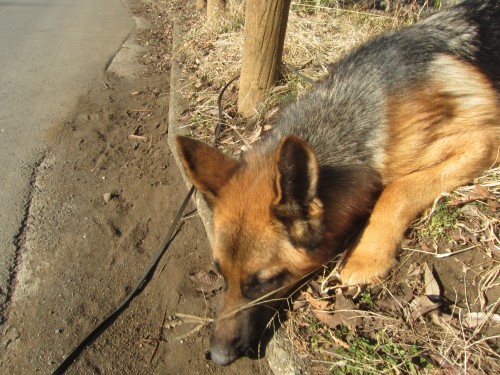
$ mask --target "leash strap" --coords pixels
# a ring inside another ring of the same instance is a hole
[[[83,339],[64,360],[53,373],[53,375],[57,375],[64,374],[83,350],[91,344],[111,325],[132,300],[143,288],[148,282],[157,266],[159,261],[175,236],[174,231],[189,201],[195,190],[193,185],[185,198],[170,227],[167,235],[156,256],[152,261],[141,278],[140,278],[135,287],[127,296],[120,305]]]
[[[129,304],[134,297],[141,292],[148,282],[157,266],[159,261],[175,237],[174,231],[185,209],[195,190],[195,186],[192,186],[177,213],[170,227],[166,237],[157,254],[150,264],[143,275],[139,280],[135,287],[127,296],[120,305],[86,336],[73,350],[54,371],[52,375],[59,375],[64,374],[73,363],[83,350],[95,341],[118,317],[121,313]],[[214,139],[214,147],[217,147],[217,143],[222,127],[222,98],[224,93],[231,83],[235,81],[240,76],[238,75],[228,82],[223,88],[219,94],[218,99],[218,121]]]

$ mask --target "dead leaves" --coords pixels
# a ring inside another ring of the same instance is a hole
[[[495,195],[490,192],[487,188],[481,185],[475,185],[473,190],[466,192],[461,195],[456,197],[448,202],[448,205],[452,206],[456,206],[463,205],[467,203],[479,200],[483,201],[495,210],[498,209],[498,203]]]
[[[437,309],[440,305],[431,301],[427,296],[416,296],[409,305],[408,309],[409,311],[408,318],[410,321],[414,321],[432,311]]]
[[[221,289],[223,285],[223,279],[217,273],[212,270],[207,271],[199,270],[188,274],[193,284],[194,289],[200,292],[207,293],[212,293],[217,291]]]
[[[364,296],[370,300],[372,291],[365,290],[353,298],[342,294],[340,289],[335,295],[322,294],[316,282],[312,281],[307,290],[302,291],[299,297],[294,301],[293,306],[295,311],[311,313],[320,322],[330,329],[336,329],[340,327],[348,327],[350,331],[366,331],[372,329],[382,329],[388,320],[397,321],[401,315],[410,326],[419,321],[428,324],[433,324],[456,335],[461,329],[473,329],[487,323],[497,324],[500,319],[497,314],[465,313],[461,315],[445,313],[440,310],[444,302],[443,293],[438,273],[425,263],[410,267],[407,275],[408,279],[414,279],[414,292],[403,298],[397,298],[390,294],[374,301],[369,301],[371,305],[378,313],[373,312],[371,308],[365,309],[366,305],[363,300]],[[344,346],[343,341],[337,345]]]
[[[341,325],[348,326],[354,329],[357,326],[362,323],[362,311],[356,309],[355,303],[351,299],[340,294],[335,297],[335,301],[333,302],[329,299],[321,299],[315,298],[311,292],[303,291],[299,299],[307,301],[311,308],[312,312],[317,319],[331,328],[336,328]]]
[[[427,314],[432,311],[434,311],[440,307],[441,301],[441,290],[438,282],[433,272],[425,262],[423,266],[424,270],[423,274],[425,295],[419,295],[412,299],[405,311],[406,319],[412,322]]]

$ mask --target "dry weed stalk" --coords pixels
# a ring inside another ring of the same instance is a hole
[[[177,52],[178,57],[186,74],[191,80],[182,93],[192,102],[192,109],[183,120],[192,132],[193,137],[206,141],[213,137],[216,121],[217,96],[221,87],[227,82],[239,74],[243,46],[244,0],[229,0],[226,14],[209,22],[200,17],[184,37]],[[287,29],[283,57],[285,63],[293,67],[301,67],[301,73],[315,80],[320,78],[326,74],[328,65],[351,49],[384,30],[409,23],[408,20],[401,21],[402,17],[377,14],[347,9],[316,6],[312,12],[310,6],[297,1],[292,4]],[[308,89],[310,85],[285,68],[282,73],[283,81],[271,94],[262,107],[262,114],[256,118],[243,120],[237,114],[236,102],[237,98],[236,92],[229,90],[224,99],[224,115],[232,124],[222,134],[221,147],[230,153],[237,154],[251,147],[252,143],[259,137],[263,128],[270,128],[277,106],[284,101],[289,100]]]

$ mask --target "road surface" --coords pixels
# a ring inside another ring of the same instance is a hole
[[[37,164],[42,160],[45,151],[44,138],[45,130],[62,121],[72,110],[80,96],[86,94],[93,85],[98,83],[107,65],[134,27],[133,19],[120,0],[13,0],[0,2],[0,325],[3,320],[4,307],[9,296],[18,258],[19,238],[22,234],[25,218],[29,209],[30,191]]]

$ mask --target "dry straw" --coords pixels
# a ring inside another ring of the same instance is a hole
[[[389,28],[399,27],[409,23],[410,16],[389,16],[381,14],[371,14],[364,11],[350,10],[320,6],[320,2],[306,1],[292,2],[285,41],[283,60],[286,65],[282,70],[283,78],[271,93],[259,116],[245,121],[238,117],[236,105],[237,96],[235,87],[224,96],[224,114],[229,124],[221,142],[223,149],[236,154],[250,147],[262,132],[271,128],[277,105],[298,95],[309,88],[308,83],[289,71],[288,66],[297,69],[305,75],[315,80],[320,78],[326,74],[328,66],[349,50],[377,34]],[[201,17],[194,21],[180,44],[177,55],[189,80],[184,87],[184,95],[191,100],[192,110],[183,118],[186,128],[191,130],[193,136],[202,140],[212,139],[216,121],[216,104],[219,91],[224,84],[239,74],[242,56],[245,1],[229,0],[226,14],[207,22]]]

